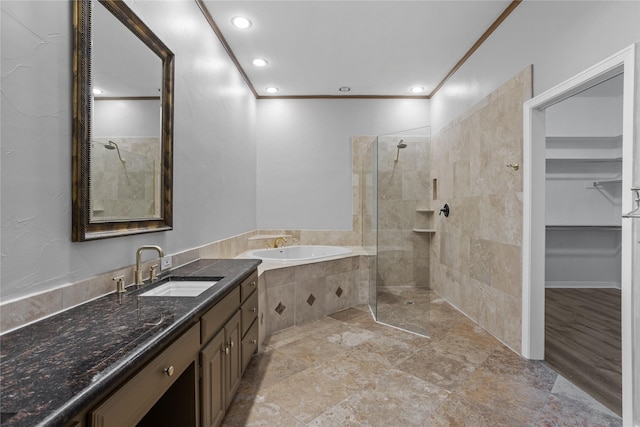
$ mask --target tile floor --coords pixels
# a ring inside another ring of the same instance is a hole
[[[367,306],[351,308],[311,323],[278,332],[267,339],[263,353],[254,356],[243,378],[240,388],[223,422],[224,426],[471,426],[620,426],[620,418],[582,392],[556,373],[543,362],[527,361],[510,350],[435,294],[431,293],[430,316],[431,338],[426,338],[377,323],[372,318]]]

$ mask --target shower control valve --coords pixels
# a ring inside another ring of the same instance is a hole
[[[441,209],[440,210],[439,215],[445,214],[443,215],[446,217],[448,217],[450,212],[450,209],[448,204],[445,204],[443,208]]]

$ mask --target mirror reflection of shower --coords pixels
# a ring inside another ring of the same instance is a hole
[[[104,147],[109,150],[113,150],[116,149],[117,151],[118,156],[121,162],[125,165],[126,161],[121,155],[119,147],[116,143],[110,140],[109,139],[108,144],[105,144]]]
[[[397,153],[395,161],[397,162],[399,159],[400,148],[401,149],[403,149],[407,147],[407,144],[403,142],[405,141],[402,139],[401,139],[398,144],[397,147]]]
[[[91,177],[89,181],[90,207],[90,221],[95,222],[105,222],[119,220],[125,218],[150,218],[159,214],[159,206],[156,202],[159,189],[159,182],[157,178],[156,166],[159,162],[160,145],[159,138],[153,137],[115,137],[94,137],[90,149],[90,161]]]

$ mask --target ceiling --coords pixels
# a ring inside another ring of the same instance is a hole
[[[258,97],[278,96],[284,97],[365,96],[388,97],[429,96],[487,32],[491,32],[520,1],[494,0],[335,1],[331,0],[273,1],[235,1],[197,0],[209,20],[213,30],[218,32]],[[252,27],[243,30],[234,27],[230,20],[236,16],[244,16],[252,20]],[[251,63],[256,57],[268,60],[268,66],[258,68]],[[424,93],[415,94],[409,90],[414,86],[423,86]],[[276,87],[280,90],[275,94],[266,93],[266,87]],[[350,92],[340,92],[339,87],[350,87]]]

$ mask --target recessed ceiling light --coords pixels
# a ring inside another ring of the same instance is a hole
[[[341,92],[348,92],[352,89],[350,87],[344,86],[342,87],[340,87],[339,90]]]
[[[421,86],[413,86],[415,87],[411,87],[410,90],[413,93],[420,93],[424,92],[425,88]]]
[[[276,87],[267,87],[265,90],[269,93],[276,93],[280,90]]]
[[[247,29],[251,27],[252,26],[252,22],[247,18],[239,16],[236,16],[231,19],[232,24],[236,27],[240,29]]]
[[[267,65],[268,63],[265,59],[259,58],[255,58],[252,63],[256,66],[259,67],[263,67]]]
[[[104,91],[96,87],[93,88],[93,93],[94,95],[98,95],[104,93]]]

